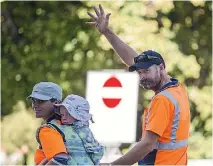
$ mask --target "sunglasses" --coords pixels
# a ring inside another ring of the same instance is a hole
[[[146,62],[154,59],[158,59],[158,60],[162,61],[162,59],[158,57],[148,55],[143,53],[143,54],[138,55],[140,56],[134,57],[134,62],[137,63],[142,62]]]
[[[32,98],[31,101],[32,99],[32,104],[41,104],[49,100],[43,100]]]

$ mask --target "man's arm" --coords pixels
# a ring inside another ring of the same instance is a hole
[[[116,52],[122,60],[127,66],[131,66],[133,63],[133,59],[138,55],[136,51],[134,50],[120,39],[108,26],[109,22],[109,16],[112,14],[108,13],[105,17],[105,15],[104,11],[101,5],[99,5],[99,7],[100,11],[98,11],[96,7],[94,7],[94,11],[96,12],[97,17],[92,14],[89,11],[88,14],[95,22],[85,22],[90,25],[95,25],[95,26],[99,31],[101,33],[105,36]]]
[[[135,145],[132,149],[123,156],[120,158],[112,162],[111,165],[132,165],[137,162],[144,158],[149,152],[153,151],[154,147],[155,148],[157,141],[159,137],[158,135],[150,131],[146,131],[146,133],[144,137],[142,137],[141,141]]]
[[[102,34],[107,38],[107,39],[114,49],[119,56],[122,60],[128,67],[132,65],[134,63],[133,58],[137,56],[138,56],[137,52],[134,50],[120,39],[115,33],[114,35],[114,32],[108,28],[109,29]]]

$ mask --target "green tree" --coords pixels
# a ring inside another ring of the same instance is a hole
[[[29,150],[28,155],[34,152],[34,151],[37,147],[36,141],[35,139],[35,135],[37,127],[41,124],[41,121],[34,118],[32,114],[32,110],[31,109],[27,110],[25,104],[21,101],[19,101],[13,108],[13,113],[9,115],[3,117],[3,119],[1,122],[1,136],[2,146],[6,148],[8,154],[12,154],[14,152],[18,150],[22,150],[25,145]],[[24,163],[19,163],[22,164]]]
[[[92,30],[84,23],[87,9],[83,2],[8,2],[2,2],[2,18],[1,22],[2,26],[2,78],[7,78],[2,80],[2,94],[4,94],[2,100],[2,116],[9,114],[11,110],[11,106],[15,104],[17,100],[24,100],[30,93],[34,84],[46,80],[55,82],[62,86],[65,92],[65,94],[73,92],[84,95],[85,87],[85,81],[86,71],[89,69],[112,68],[114,66],[118,67],[113,60],[112,50],[107,52],[97,46],[97,33]],[[106,64],[106,56],[108,60]]]

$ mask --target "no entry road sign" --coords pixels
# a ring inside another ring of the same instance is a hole
[[[137,73],[133,73],[121,71],[117,71],[113,70],[111,71],[88,71],[87,76],[86,97],[89,102],[90,106],[90,112],[93,116],[95,123],[91,124],[91,128],[97,140],[104,144],[131,143],[135,141],[136,137],[136,131],[137,111],[138,95],[139,81],[139,77]]]
[[[112,93],[116,93],[116,89],[117,89],[121,88],[122,90],[122,85],[120,81],[114,76],[113,76],[108,79],[106,81],[103,86],[103,89],[104,87],[105,91],[109,91],[110,87],[112,89]],[[120,102],[121,101],[121,97],[114,98],[109,96],[110,97],[102,96],[102,98],[104,103],[107,107],[112,108],[116,107]]]

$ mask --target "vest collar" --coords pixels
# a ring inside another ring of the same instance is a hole
[[[175,87],[179,85],[179,83],[177,79],[173,78],[169,79],[172,81],[167,83],[162,87],[161,86],[160,90],[159,90],[154,94],[156,94],[166,89],[171,87]]]

